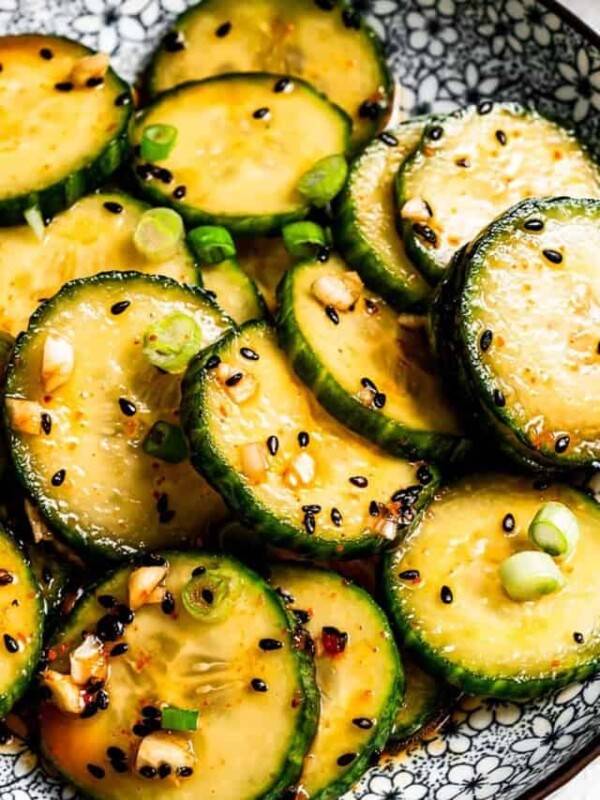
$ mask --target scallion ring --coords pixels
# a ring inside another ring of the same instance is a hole
[[[178,312],[166,316],[150,326],[144,334],[143,349],[144,354],[153,366],[170,373],[179,374],[184,372],[193,356],[204,346],[202,329],[193,317],[188,314]]]
[[[575,550],[579,537],[579,525],[577,519],[571,510],[565,505],[559,502],[550,501],[544,504],[538,511],[529,526],[528,533],[530,541],[546,553],[554,557],[568,556]]]
[[[166,159],[169,156],[175,145],[177,140],[177,128],[171,125],[163,124],[155,124],[144,127],[140,144],[141,148],[141,156],[145,161],[154,162]]]
[[[239,592],[237,576],[225,567],[217,567],[192,577],[184,587],[182,593],[183,606],[191,616],[208,624],[220,621],[229,613],[233,613]]]
[[[322,207],[326,205],[337,196],[345,184],[348,172],[347,162],[343,155],[332,155],[319,160],[311,169],[302,176],[298,185],[298,191],[315,206]]]
[[[177,250],[184,236],[184,227],[182,219],[177,212],[167,208],[152,208],[143,213],[135,229],[133,239],[136,249],[147,258],[152,261],[163,261],[173,256]]]
[[[155,423],[147,434],[143,442],[142,448],[146,454],[152,457],[168,463],[179,463],[185,460],[188,456],[188,451],[186,441],[183,432],[179,426],[160,420]]]
[[[502,563],[499,569],[499,576],[505,590],[511,599],[518,602],[522,602],[536,600],[547,594],[555,593],[565,585],[565,578],[556,563],[547,553],[536,551],[522,551],[511,556]]]
[[[302,221],[289,224],[283,228],[282,233],[284,243],[286,248],[292,257],[296,259],[307,259],[316,256],[321,249],[328,246],[328,240],[325,230],[319,225],[313,222],[307,221]]]
[[[198,727],[199,712],[197,710],[183,709],[171,706],[167,706],[161,710],[161,727],[163,730],[182,731],[195,731]]]
[[[198,260],[202,264],[216,264],[228,259],[236,258],[236,249],[234,241],[229,232],[226,228],[219,226],[200,226],[191,230],[188,235],[188,241]]]

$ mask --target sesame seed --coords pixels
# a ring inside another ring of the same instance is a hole
[[[103,205],[106,210],[113,214],[119,214],[123,212],[123,206],[119,203],[115,201],[106,201]]]
[[[420,572],[415,569],[404,570],[404,571],[400,572],[398,577],[402,580],[409,581],[414,581],[420,579]]]
[[[316,521],[314,515],[309,513],[305,513],[303,521],[303,525],[306,531],[310,535],[314,535],[316,528]]]
[[[360,729],[365,730],[369,730],[373,727],[374,723],[371,719],[364,717],[357,717],[352,720],[352,724]]]
[[[206,567],[205,567],[201,565],[201,566],[196,567],[192,572],[192,577],[200,577],[206,574]]]
[[[162,513],[168,510],[168,495],[165,493],[161,493],[158,498],[155,506],[158,513]]]
[[[276,81],[274,88],[274,93],[281,93],[286,91],[291,84],[290,78],[284,76]]]
[[[336,310],[333,306],[329,305],[325,307],[325,312],[327,316],[333,324],[338,325],[340,320],[339,321],[339,316]]]
[[[418,223],[413,223],[412,228],[415,234],[429,244],[433,246],[437,246],[437,234],[429,226]]]
[[[361,385],[365,388],[369,389],[374,392],[377,392],[377,388],[373,381],[366,377],[362,377],[364,378],[361,378]]]
[[[365,298],[364,300],[367,313],[371,315],[378,313],[379,309],[376,303],[369,298]]]
[[[106,753],[108,757],[112,761],[125,761],[127,758],[126,753],[120,748],[115,746],[111,746],[107,748]]]
[[[477,106],[477,110],[480,115],[487,115],[492,111],[493,107],[493,103],[489,101],[484,101]]]
[[[106,710],[109,706],[109,696],[107,692],[102,688],[96,695],[96,702],[99,710]]]
[[[135,723],[132,729],[133,734],[141,738],[148,736],[152,732],[150,727],[145,724],[141,723]]]
[[[141,164],[136,166],[135,171],[139,178],[143,180],[149,180],[152,176],[152,170],[148,164]]]
[[[584,644],[585,639],[584,638],[583,634],[579,632],[575,632],[574,631],[573,636],[574,641],[578,644]]]
[[[155,553],[146,553],[141,557],[140,562],[142,566],[163,566],[167,564],[166,558]]]
[[[369,513],[371,516],[378,517],[379,515],[379,504],[374,500],[372,500],[369,505]]]
[[[40,57],[45,60],[51,60],[53,57],[53,53],[51,49],[47,48],[42,48],[39,52]]]
[[[311,614],[307,611],[299,609],[293,609],[292,612],[296,619],[302,624],[307,624],[311,618]]]
[[[104,78],[100,76],[92,76],[86,80],[86,86],[89,88],[95,88],[104,84]]]
[[[361,26],[361,16],[359,12],[353,10],[347,9],[342,10],[342,20],[345,27],[351,29],[360,30]]]
[[[280,587],[277,587],[275,590],[276,594],[282,599],[285,604],[291,604],[295,602],[295,598],[291,594]]]
[[[134,416],[137,410],[135,405],[130,401],[127,398],[121,397],[117,400],[121,411],[125,416],[130,417]]]
[[[272,435],[267,438],[267,447],[271,456],[275,456],[277,454],[279,447],[279,441],[277,436]]]
[[[142,716],[146,718],[153,719],[162,719],[162,714],[160,709],[150,705],[146,705],[148,706],[143,707],[141,711]]]
[[[378,103],[369,100],[365,100],[359,105],[358,113],[360,118],[376,121],[380,116],[383,109]]]
[[[221,359],[216,355],[211,355],[205,363],[205,368],[209,370],[215,369],[221,362]]]
[[[563,261],[563,257],[561,253],[555,250],[551,249],[545,249],[542,251],[545,258],[549,261],[554,264],[559,264]]]
[[[506,404],[506,400],[504,395],[502,391],[496,388],[493,393],[493,400],[494,404],[498,407],[504,407]]]
[[[507,513],[504,517],[502,523],[502,527],[505,532],[509,533],[513,531],[515,527],[515,519],[512,513]]]
[[[466,158],[461,158],[457,160],[456,159],[455,165],[461,168],[470,168],[471,164],[471,162]]]
[[[112,642],[120,638],[124,633],[124,624],[115,616],[108,614],[100,619],[96,626],[96,634],[98,638],[105,642],[107,641]]]
[[[173,595],[167,590],[164,595],[163,599],[161,603],[161,608],[162,612],[166,615],[171,615],[175,610],[175,601]]]
[[[328,261],[330,256],[330,248],[326,246],[319,247],[317,254],[317,259],[320,263],[324,263]]]
[[[88,719],[94,716],[98,713],[99,708],[95,701],[91,700],[86,704],[84,709],[79,716],[82,719]]]
[[[530,231],[538,232],[544,229],[544,222],[539,219],[530,219],[525,222],[523,227],[527,230]]]
[[[241,354],[245,359],[255,361],[259,360],[259,355],[255,351],[247,347],[243,347],[239,350]]]
[[[4,643],[6,650],[11,654],[16,654],[19,650],[19,646],[17,641],[10,634],[6,633],[3,636]]]
[[[432,481],[433,477],[431,471],[427,465],[423,465],[418,468],[416,475],[418,481],[424,486],[428,485]]]
[[[203,588],[201,591],[202,598],[207,605],[212,605],[214,601],[214,595],[212,591],[208,588]]]
[[[331,520],[336,527],[340,527],[342,523],[343,519],[341,512],[335,507],[331,509],[330,516]]]
[[[103,607],[107,609],[113,608],[118,605],[118,600],[114,596],[105,594],[97,597],[98,603]]]
[[[338,766],[343,767],[349,766],[356,758],[356,753],[346,753],[337,758],[337,762]]]
[[[268,691],[268,687],[266,683],[262,680],[258,678],[253,678],[251,681],[251,687],[255,692],[264,693]]]
[[[223,23],[216,29],[215,34],[218,38],[223,38],[227,36],[230,32],[232,28],[232,23],[229,21]]]
[[[364,488],[368,486],[368,479],[363,476],[353,476],[349,478],[349,482],[355,486],[359,488]]]
[[[256,109],[253,113],[253,118],[258,119],[264,119],[270,115],[270,109],[267,107],[263,107]]]
[[[385,393],[377,392],[373,399],[373,404],[377,409],[381,410],[386,405],[387,398]]]
[[[502,146],[506,146],[508,140],[505,132],[501,130],[497,130],[495,134],[495,136],[497,140]]]
[[[570,437],[567,435],[563,435],[556,439],[554,446],[555,452],[559,454],[564,453],[568,449],[570,442]]]
[[[259,648],[262,650],[267,652],[272,651],[279,650],[283,648],[283,643],[278,640],[270,638],[264,638],[259,641]]]
[[[64,82],[59,82],[55,84],[54,88],[58,91],[63,92],[69,92],[73,90],[74,86],[72,82],[68,81],[62,81]]]
[[[44,411],[41,415],[41,424],[42,430],[45,435],[50,435],[52,428],[52,419],[50,414]]]
[[[106,775],[104,768],[96,764],[88,763],[87,768],[88,772],[96,779],[103,779]]]
[[[172,194],[172,195],[176,200],[180,200],[184,198],[186,194],[186,188],[184,185],[180,185],[175,188]]]
[[[394,147],[398,146],[399,142],[397,138],[393,134],[384,131],[380,134],[378,138],[385,144],[390,147]]]
[[[181,777],[185,777],[183,778],[189,777],[193,774],[193,770],[191,767],[185,766],[183,767],[179,767],[177,770],[177,774]]]
[[[485,329],[482,334],[479,341],[480,349],[484,352],[488,350],[492,343],[493,339],[493,332],[489,329]]]
[[[163,46],[166,51],[173,53],[181,51],[185,48],[185,43],[182,35],[179,31],[173,30],[166,34],[163,40]]]
[[[127,105],[129,105],[130,101],[130,97],[128,92],[122,92],[115,100],[115,106],[120,107]]]
[[[448,586],[444,585],[441,589],[440,596],[443,603],[448,605],[452,603],[454,599],[452,591]]]
[[[444,134],[444,130],[442,126],[437,125],[433,127],[428,131],[428,137],[432,140],[437,141],[442,138]]]
[[[5,569],[0,569],[0,586],[4,586],[8,585],[12,583],[14,579],[13,575]]]
[[[124,773],[128,773],[129,769],[126,761],[112,760],[110,764],[112,768],[115,772],[123,774]]]
[[[156,776],[157,772],[155,768],[149,765],[145,765],[140,768],[139,773],[141,776],[147,779],[152,779]]]
[[[57,487],[61,486],[65,479],[66,473],[66,469],[60,469],[52,476],[51,481],[52,486]]]
[[[309,435],[306,431],[301,431],[298,435],[298,442],[299,446],[303,448],[308,446],[310,439]]]
[[[174,518],[176,516],[176,512],[173,510],[168,510],[159,514],[159,524],[167,524],[171,522]]]
[[[243,378],[243,372],[237,372],[232,375],[224,382],[227,387],[233,387],[240,383]]]
[[[111,649],[110,654],[111,657],[118,657],[125,654],[129,648],[127,643],[123,642],[116,645]]]

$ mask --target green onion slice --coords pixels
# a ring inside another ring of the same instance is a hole
[[[177,250],[184,236],[184,227],[182,219],[174,210],[166,208],[153,208],[146,211],[141,217],[135,229],[133,239],[136,250],[151,261],[162,261],[173,256]]]
[[[226,228],[219,226],[200,226],[191,230],[188,235],[188,241],[197,258],[201,263],[208,264],[215,264],[236,257],[236,249],[234,241],[229,232]]]
[[[40,209],[37,207],[32,207],[23,211],[25,220],[32,229],[39,241],[43,241],[45,237],[45,224]]]
[[[559,502],[552,501],[543,505],[538,511],[529,526],[528,535],[532,543],[549,555],[555,557],[568,556],[575,550],[579,537],[579,525],[577,519],[571,510],[565,505]]]
[[[178,130],[173,126],[165,124],[154,124],[145,127],[142,132],[141,145],[141,156],[145,161],[155,162],[168,158],[176,143]]]
[[[193,731],[197,730],[198,724],[199,714],[198,710],[182,709],[172,706],[168,706],[162,709],[161,724],[161,728],[165,730],[180,731]]]
[[[519,602],[535,600],[545,595],[556,592],[564,586],[565,580],[559,568],[553,559],[546,553],[535,551],[523,551],[511,556],[502,563],[499,569],[499,576],[504,588],[511,599]]]
[[[188,455],[188,451],[186,441],[183,432],[179,426],[160,420],[155,423],[147,434],[142,445],[144,451],[147,455],[165,462],[174,464],[179,463],[187,459]]]
[[[211,569],[196,569],[190,580],[184,587],[182,593],[183,605],[191,616],[206,623],[218,622],[228,614],[233,612],[239,592],[238,577],[225,567],[218,567]]]
[[[320,207],[327,205],[342,189],[346,181],[348,170],[347,162],[343,155],[333,155],[320,160],[299,180],[298,191],[315,206]]]
[[[156,367],[170,373],[177,374],[184,372],[193,356],[203,347],[203,334],[200,326],[193,317],[187,314],[177,312],[164,317],[149,327],[144,334],[143,351],[148,360]]]
[[[313,222],[307,221],[302,221],[289,224],[283,228],[282,233],[284,243],[287,249],[294,259],[306,259],[314,257],[324,248],[328,246],[328,240],[325,230],[319,225]]]

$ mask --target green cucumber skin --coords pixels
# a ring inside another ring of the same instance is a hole
[[[393,745],[399,745],[405,743],[412,738],[419,732],[430,726],[434,723],[441,721],[445,715],[449,712],[458,695],[456,691],[448,686],[444,681],[437,688],[437,692],[431,704],[419,714],[414,716],[412,722],[406,724],[401,726],[394,724],[389,737],[389,742]]]
[[[32,644],[30,658],[26,666],[16,681],[4,693],[0,693],[0,720],[6,716],[14,705],[26,692],[42,654],[42,646],[44,627],[44,610],[40,591],[35,577],[20,548],[5,529],[0,526],[0,535],[11,542],[12,548],[16,555],[25,562],[27,579],[30,587],[31,604],[35,605],[37,613],[37,627],[31,632],[32,638]]]
[[[171,192],[164,192],[151,182],[138,177],[134,167],[132,171],[132,178],[140,194],[155,206],[167,206],[178,212],[185,222],[187,227],[191,228],[201,225],[212,225],[226,227],[232,235],[242,237],[264,236],[277,233],[287,224],[304,219],[312,209],[308,203],[292,211],[266,215],[245,215],[213,214],[205,212],[192,205],[174,199]],[[261,80],[267,77],[275,82],[281,76],[268,73],[234,73],[210,77],[200,81],[188,81],[162,93],[147,106],[136,121],[136,126],[141,125],[148,114],[165,99],[176,95],[187,88],[215,81],[235,80],[242,76],[247,80]],[[325,100],[328,104],[339,116],[344,123],[345,131],[345,142],[344,151],[348,152],[350,148],[351,120],[345,111],[329,101],[325,95],[301,79],[295,78],[295,82],[301,85],[319,100]]]
[[[390,108],[393,100],[394,86],[394,79],[389,67],[384,44],[372,28],[367,25],[362,21],[362,29],[371,45],[374,57],[377,61],[383,75],[382,88],[387,102]],[[144,80],[144,85],[149,99],[153,100],[160,94],[155,86],[162,46],[162,42],[153,55],[147,68]],[[185,27],[189,20],[209,5],[209,0],[202,0],[179,15],[168,30],[184,33]],[[364,146],[369,140],[381,127],[380,120],[374,120],[363,141],[357,143],[357,148]],[[350,0],[341,0],[341,6],[340,11],[345,9],[354,10]],[[294,75],[294,81],[302,79]],[[243,233],[239,235],[255,235]],[[288,223],[284,222],[280,227]],[[291,219],[287,222],[295,221]]]
[[[264,300],[254,280],[244,271],[236,258],[224,261],[223,266],[229,270],[229,275],[232,281],[232,290],[244,296],[246,309],[255,309],[257,313],[253,313],[248,319],[265,319],[268,315],[268,311]],[[199,281],[199,285],[204,286],[204,282],[203,272],[218,271],[222,264],[215,264],[197,267]],[[218,293],[216,293],[215,302],[220,305]],[[211,290],[205,287],[205,290],[210,294]],[[238,320],[234,320],[238,325],[242,323]],[[192,252],[193,247],[189,246]],[[234,279],[237,283],[233,283]]]
[[[21,458],[16,451],[10,429],[8,417],[3,397],[2,404],[3,427],[9,442],[14,469],[17,477],[27,496],[39,510],[53,531],[83,559],[89,559],[91,553],[107,562],[132,558],[137,550],[114,541],[107,540],[90,542],[85,533],[78,524],[68,527],[57,513],[52,503],[48,503],[43,496],[36,497],[33,487],[39,486],[40,482],[33,473],[26,459]],[[11,357],[11,365],[20,358],[21,351],[31,336],[37,335],[37,326],[52,309],[53,305],[78,288],[81,284],[86,285],[102,282],[109,276],[114,282],[126,284],[130,281],[135,281],[140,278],[153,284],[187,290],[191,294],[201,299],[224,318],[229,319],[212,298],[199,286],[185,286],[165,276],[131,272],[104,272],[90,277],[75,279],[65,284],[53,298],[40,305],[30,319],[27,332],[16,344]],[[235,327],[234,320],[230,320],[231,328]]]
[[[307,386],[312,390],[320,404],[331,414],[349,428],[397,457],[413,459],[430,459],[435,462],[455,466],[463,464],[469,456],[472,446],[468,440],[448,434],[411,430],[399,422],[386,417],[382,412],[368,408],[350,396],[331,374],[326,365],[319,360],[302,333],[295,316],[293,304],[293,286],[296,273],[307,262],[300,262],[287,271],[277,290],[279,311],[277,323],[277,331],[280,344],[287,354],[295,371]]]
[[[205,363],[211,355],[218,355],[229,347],[230,343],[251,328],[271,328],[266,322],[254,321],[235,329],[191,361],[182,383],[181,423],[190,444],[192,465],[222,497],[231,512],[256,532],[258,536],[266,541],[315,558],[349,559],[374,554],[389,548],[389,542],[367,534],[351,541],[339,539],[323,540],[315,535],[308,535],[303,528],[291,524],[281,519],[259,501],[234,469],[224,461],[212,437],[209,420],[203,413],[206,378]],[[420,510],[434,493],[436,483],[435,479],[422,491],[415,511]]]
[[[479,354],[474,347],[469,348],[465,340],[464,320],[468,311],[463,300],[463,291],[475,260],[489,238],[503,235],[518,220],[536,212],[541,213],[556,206],[556,200],[526,200],[515,206],[484,229],[473,243],[459,251],[454,258],[448,274],[437,289],[431,308],[431,336],[439,364],[450,392],[457,401],[457,408],[461,411],[468,430],[481,433],[496,446],[502,458],[526,472],[537,474],[557,475],[573,468],[591,466],[588,460],[563,454],[558,458],[552,447],[546,446],[539,450],[533,448],[524,434],[515,428],[510,418],[510,407],[499,408],[493,402],[493,388],[477,365]],[[572,198],[559,200],[561,204],[567,203],[574,208],[600,207],[598,201]]]

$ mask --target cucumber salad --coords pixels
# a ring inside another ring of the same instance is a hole
[[[0,37],[0,380],[3,425],[0,441],[0,721],[3,738],[27,730],[48,763],[87,796],[102,800],[166,798],[230,800],[337,800],[391,747],[395,752],[431,733],[462,693],[525,701],[600,670],[600,222],[600,168],[575,132],[535,110],[492,98],[453,113],[402,120],[394,109],[394,82],[381,44],[358,9],[343,0],[204,0],[174,21],[134,90],[111,69],[108,57],[67,39],[41,33]]]

